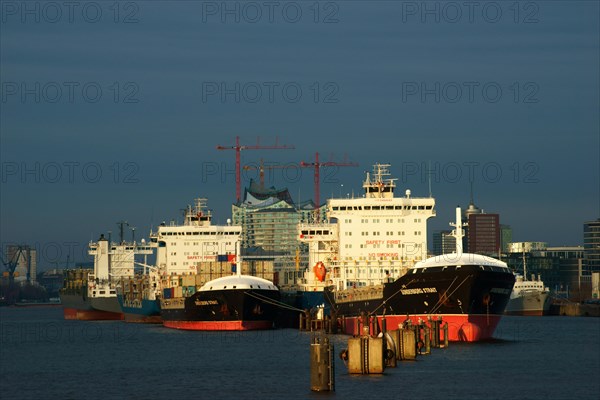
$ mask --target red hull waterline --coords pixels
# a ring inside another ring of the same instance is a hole
[[[442,315],[442,324],[448,323],[448,340],[456,342],[474,342],[491,339],[498,324],[501,318],[501,315],[471,315],[456,314],[452,315]],[[346,317],[340,321],[342,328],[342,332],[349,335],[359,335],[358,328],[358,321],[359,317]],[[407,315],[389,315],[385,317],[387,330],[395,330],[407,319]],[[418,324],[419,320],[427,322],[430,315],[411,315],[409,318],[413,324]],[[378,316],[379,327],[381,327],[381,321],[382,317]],[[439,336],[442,337],[442,331]]]
[[[105,311],[93,310],[80,310],[72,308],[64,308],[63,314],[65,320],[80,320],[84,321],[103,320],[123,320],[124,317],[122,313],[117,313]]]
[[[239,320],[237,321],[163,321],[163,326],[171,328],[185,330],[217,331],[233,331],[256,330],[263,330],[272,329],[273,323],[270,321],[243,321]]]

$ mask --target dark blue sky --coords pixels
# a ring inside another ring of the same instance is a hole
[[[1,241],[34,243],[45,255],[42,265],[65,257],[74,246],[79,260],[86,242],[109,230],[116,232],[115,222],[124,218],[139,229],[137,237],[146,236],[151,224],[179,217],[179,211],[195,197],[207,197],[218,223],[229,219],[234,198],[234,152],[215,150],[215,145],[231,145],[238,134],[243,144],[254,144],[259,134],[264,145],[279,141],[297,147],[292,151],[243,151],[242,163],[257,163],[260,158],[281,164],[312,160],[315,151],[339,161],[345,153],[360,167],[323,171],[321,198],[359,192],[364,173],[375,162],[390,162],[401,192],[410,187],[414,196],[428,195],[427,166],[432,164],[432,191],[436,199],[438,216],[429,222],[430,231],[446,228],[456,205],[468,205],[471,170],[478,206],[501,215],[501,222],[512,225],[514,240],[546,241],[553,245],[576,245],[582,242],[582,222],[599,217],[600,156],[599,125],[599,9],[597,1],[472,2],[308,1],[270,3],[236,2],[211,2],[174,1],[82,2],[70,9],[62,3],[2,1],[1,46]],[[307,199],[313,195],[311,170],[303,170],[297,179],[290,168],[288,177],[274,171],[271,184],[288,187],[295,198]]]

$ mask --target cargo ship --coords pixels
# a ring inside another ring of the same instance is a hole
[[[123,278],[117,288],[117,299],[126,322],[153,323],[162,323],[162,319],[160,313],[160,277],[155,268],[148,266],[145,264],[149,271],[127,278]]]
[[[182,286],[177,286],[170,288],[165,288],[161,302],[161,313],[164,327],[187,330],[206,330],[229,331],[269,329],[273,327],[277,316],[280,297],[279,290],[271,281],[251,275],[242,275],[241,260],[239,256],[239,240],[237,256],[232,265],[235,270],[235,275],[226,276],[211,280],[203,284],[197,291],[194,287],[185,284],[196,280],[199,275],[190,275],[181,277]]]
[[[65,319],[90,320],[122,320],[124,316],[117,299],[116,286],[119,279],[133,275],[135,254],[152,254],[152,249],[142,241],[141,244],[124,242],[121,238],[121,243],[112,243],[101,235],[97,242],[90,242],[88,253],[94,257],[94,270],[80,270],[68,271],[65,280],[65,284],[59,293],[63,309]]]
[[[66,270],[63,288],[59,289],[59,295],[61,303],[63,307],[63,312],[65,320],[117,320],[122,319],[122,315],[119,313],[108,312],[96,309],[92,306],[91,301],[88,295],[88,276],[93,276],[93,269],[74,269],[72,270]]]
[[[298,295],[322,293],[325,309],[336,317],[342,333],[357,334],[357,321],[362,313],[380,318],[385,313],[389,327],[410,319],[415,322],[441,316],[449,325],[449,339],[455,341],[477,341],[491,338],[507,304],[515,279],[513,274],[504,262],[477,254],[462,253],[462,218],[458,207],[454,234],[457,239],[457,252],[427,259],[427,219],[435,215],[435,201],[432,197],[414,198],[408,189],[403,197],[395,197],[395,179],[389,178],[389,164],[375,164],[372,175],[368,173],[363,185],[365,197],[328,200],[327,208],[329,223],[301,224],[298,228],[299,241],[308,243],[310,264],[302,280],[298,284]]]
[[[222,268],[220,264],[233,259],[235,251],[235,244],[239,239],[242,227],[233,225],[212,225],[212,212],[208,208],[206,198],[196,198],[193,205],[188,205],[185,212],[183,224],[178,225],[173,222],[167,224],[163,222],[156,231],[150,233],[150,246],[156,250],[156,265],[152,266],[140,263],[135,263],[145,269],[143,273],[124,279],[118,289],[118,300],[123,311],[125,321],[136,322],[161,323],[160,301],[164,293],[163,289],[170,289],[182,285],[178,282],[184,276],[202,274],[201,279],[190,283],[185,287],[199,286],[208,280],[231,274],[231,267]]]

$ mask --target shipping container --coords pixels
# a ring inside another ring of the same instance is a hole
[[[193,275],[185,275],[182,280],[183,286],[187,287],[188,286],[195,285],[195,276]]]
[[[181,286],[179,286],[173,289],[175,289],[174,296],[174,298],[179,298],[183,297],[183,291]]]

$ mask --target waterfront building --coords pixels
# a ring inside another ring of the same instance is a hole
[[[468,252],[478,254],[497,256],[501,247],[499,214],[477,213],[473,213],[468,216],[468,225],[467,229],[468,245]]]
[[[9,264],[15,282],[23,283],[27,282],[35,284],[37,276],[37,250],[27,245],[7,244],[5,254],[6,258],[5,262]]]
[[[584,258],[585,269],[590,272],[600,272],[600,218],[592,221],[588,221],[583,224],[583,236]]]
[[[437,255],[448,254],[454,252],[456,248],[456,240],[451,234],[451,230],[443,230],[441,231],[434,231],[432,241],[433,250],[433,255]]]
[[[587,298],[591,293],[591,276],[583,267],[583,260],[584,250],[582,246],[571,246],[549,247],[543,242],[518,242],[509,244],[509,253],[502,258],[516,273],[523,273],[524,262],[526,266],[528,279],[532,280],[533,276],[540,277],[549,288],[557,295],[577,300]]]
[[[510,225],[502,224],[501,223],[500,228],[501,251],[503,253],[509,252],[508,251],[508,247],[509,245],[512,241],[512,229]]]

